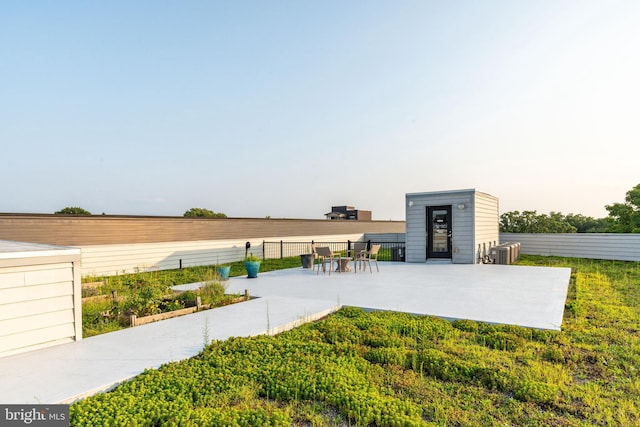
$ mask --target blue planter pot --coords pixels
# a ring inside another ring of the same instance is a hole
[[[246,261],[245,263],[245,267],[247,271],[248,278],[257,278],[259,269],[261,262],[259,261]]]
[[[217,267],[217,273],[221,280],[228,280],[230,272],[230,266],[223,266],[221,267]]]

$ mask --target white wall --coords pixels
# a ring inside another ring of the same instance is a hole
[[[640,261],[640,234],[593,233],[550,234],[508,233],[500,233],[500,242],[521,242],[521,253],[535,255],[556,256],[629,261]]]
[[[237,261],[243,259],[245,255],[245,244],[248,240],[251,244],[250,252],[261,257],[263,241],[308,242],[313,241],[317,242],[355,241],[363,239],[364,234],[347,234],[341,235],[297,236],[234,240],[219,240],[180,242],[104,245],[88,246],[81,246],[82,262],[82,276],[98,276],[179,268],[182,260],[182,267],[219,264]],[[297,252],[286,255],[297,255]]]
[[[1,252],[0,261],[0,357],[81,339],[82,335],[80,267],[80,251],[75,250],[61,250],[64,255],[51,254],[44,256],[44,252]]]
[[[367,241],[369,240],[373,242],[380,243],[405,243],[406,237],[405,233],[365,233],[365,234],[362,240]]]

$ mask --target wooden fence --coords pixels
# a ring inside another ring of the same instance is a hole
[[[96,215],[86,216],[52,215],[30,215],[0,214],[0,240],[41,243],[65,246],[79,246],[148,243],[222,240],[273,239],[283,236],[317,236],[374,233],[405,233],[405,221],[370,221],[336,220],[239,218],[217,219],[174,217],[149,217]]]

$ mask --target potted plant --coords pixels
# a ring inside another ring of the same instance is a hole
[[[219,260],[217,256],[216,261],[216,263],[215,268],[217,277],[221,280],[226,281],[224,280],[228,280],[231,266],[226,264],[218,265]]]
[[[231,267],[228,265],[223,265],[221,266],[216,266],[216,272],[219,278],[224,281],[229,279],[230,269]]]
[[[314,254],[302,254],[300,255],[302,266],[302,268],[307,269],[313,268],[314,261],[315,259]]]
[[[308,253],[302,254],[300,256],[301,260],[302,268],[308,269],[313,267],[315,260],[315,254],[313,253],[312,252],[310,247],[307,247]]]
[[[245,267],[247,274],[247,278],[257,278],[258,273],[261,262],[260,258],[259,258],[252,254],[250,254],[244,259]]]

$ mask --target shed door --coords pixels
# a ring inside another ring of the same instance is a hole
[[[427,207],[427,258],[452,258],[451,243],[452,234],[451,221],[451,205],[447,206],[439,206]]]

